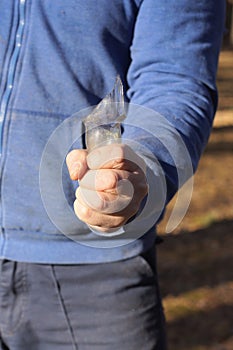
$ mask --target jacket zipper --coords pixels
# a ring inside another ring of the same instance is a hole
[[[15,73],[18,59],[22,43],[23,33],[25,22],[25,12],[26,0],[16,0],[19,1],[18,7],[19,5],[19,20],[15,38],[15,43],[14,47],[9,63],[6,86],[5,90],[3,93],[1,102],[0,107],[0,158],[2,154],[3,140],[3,135],[4,123],[6,115],[9,100],[12,93],[13,86]]]
[[[7,112],[8,104],[12,93],[15,75],[17,64],[22,43],[23,35],[25,20],[25,14],[26,0],[16,0],[18,8],[18,23],[16,31],[14,42],[14,47],[11,55],[9,58],[9,63],[5,89],[2,95],[0,106],[0,239],[1,243],[0,250],[0,256],[2,256],[4,250],[5,240],[5,235],[4,230],[2,226],[2,197],[1,199],[2,191],[2,178],[3,164],[4,162],[2,148],[3,150],[3,139],[4,129]]]

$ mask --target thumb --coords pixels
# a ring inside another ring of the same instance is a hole
[[[87,150],[75,149],[68,153],[66,158],[66,162],[68,169],[70,177],[73,180],[79,180],[83,177],[86,172],[88,168],[87,163]]]

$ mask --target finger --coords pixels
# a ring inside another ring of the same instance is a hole
[[[131,183],[126,180],[119,181],[119,186],[114,194],[106,192],[96,191],[91,190],[84,188],[79,187],[76,192],[76,197],[80,199],[78,200],[87,206],[100,213],[106,213],[111,214],[119,212],[124,210],[130,203],[133,197],[134,193],[134,189]]]
[[[144,173],[146,167],[143,159],[139,156],[128,146],[124,144],[111,144],[95,149],[89,153],[87,159],[88,167],[91,169],[100,169],[98,168],[107,169],[120,169],[130,171],[132,172],[141,169]]]
[[[133,173],[121,170],[99,169],[101,170],[89,170],[79,182],[80,188],[84,189],[85,188],[94,191],[102,191],[106,193],[111,193],[117,195],[127,196],[131,196],[135,195],[139,200],[143,198],[148,192],[148,187],[146,179],[144,173],[138,172]]]
[[[98,170],[88,170],[79,183],[80,186],[93,190],[100,191],[106,191],[115,190],[117,186],[119,181],[123,180],[127,180],[131,182],[133,186],[137,186],[147,181],[144,174],[140,172],[134,172],[132,173],[127,171],[121,170],[103,169]]]
[[[86,172],[88,168],[87,163],[87,151],[85,150],[75,149],[68,153],[67,157],[66,158],[66,162],[70,176],[71,179],[74,180],[78,180],[82,178]]]
[[[129,218],[130,218],[137,213],[140,206],[141,201],[142,197],[138,200],[138,195],[136,192],[136,196],[128,195],[130,196],[121,195],[121,194],[117,197],[111,196],[107,193],[101,192],[97,192],[98,198],[96,195],[95,191],[84,190],[79,187],[76,192],[77,199],[74,204],[75,213],[80,219],[85,222],[89,225],[94,225],[98,226],[111,228],[120,226],[127,222]]]
[[[120,174],[114,171],[115,170],[106,169],[103,169],[99,170],[89,170],[83,177],[79,183],[80,187],[87,188],[91,190],[101,191],[115,189],[120,178]]]
[[[103,227],[104,228],[116,228],[121,226],[125,224],[127,220],[128,219],[123,216],[115,214],[109,215],[104,213],[100,213],[87,206],[86,204],[81,201],[80,197],[79,197],[75,200],[74,205],[74,209],[75,213],[81,221],[85,222],[87,225]]]
[[[79,188],[76,191],[76,198],[82,203],[98,212],[104,212],[108,202],[110,203],[115,201],[118,196],[117,194],[107,193],[98,191],[90,190],[86,188],[77,187]]]

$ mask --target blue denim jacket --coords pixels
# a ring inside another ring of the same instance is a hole
[[[124,239],[124,235],[106,239],[93,234],[84,223],[73,217],[72,204],[76,184],[71,181],[62,162],[58,163],[63,169],[63,175],[56,177],[56,171],[49,173],[49,161],[66,153],[62,147],[75,141],[75,147],[84,147],[82,137],[75,139],[72,135],[76,132],[74,123],[59,134],[61,143],[57,142],[54,147],[46,148],[54,131],[74,114],[99,102],[111,89],[117,73],[121,76],[126,94],[125,99],[133,104],[158,112],[168,123],[159,122],[159,136],[155,134],[153,127],[149,136],[153,113],[138,116],[131,110],[124,128],[123,137],[134,140],[150,151],[158,161],[164,173],[167,188],[165,205],[179,188],[173,157],[168,150],[173,149],[184,174],[187,166],[179,151],[175,138],[170,133],[167,138],[167,124],[180,135],[188,151],[194,170],[207,142],[217,104],[217,97],[215,81],[219,53],[224,27],[225,0],[169,0],[99,0],[66,0],[0,0],[0,100],[1,158],[0,257],[22,261],[56,263],[89,263],[113,261],[131,257],[149,248],[155,239],[154,222],[150,230],[136,239]],[[62,201],[56,191],[59,180],[70,209],[69,215],[64,209]],[[57,213],[58,223],[52,218],[46,205],[54,206],[51,211]],[[45,149],[52,155],[46,162],[43,157]],[[47,171],[41,173],[41,161]],[[145,155],[145,159],[150,165],[150,156]],[[81,126],[77,123],[77,135]],[[56,163],[50,169],[56,169]],[[161,142],[161,134],[165,141]]]

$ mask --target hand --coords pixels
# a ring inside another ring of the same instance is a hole
[[[133,216],[138,212],[142,200],[147,193],[148,189],[145,173],[146,166],[142,158],[137,155],[129,146],[122,144],[110,144],[93,150],[89,153],[85,150],[74,150],[69,153],[66,160],[70,176],[72,180],[79,180],[79,186],[76,192],[76,199],[74,203],[74,209],[77,216],[87,224],[100,231],[107,232],[122,226]]]

